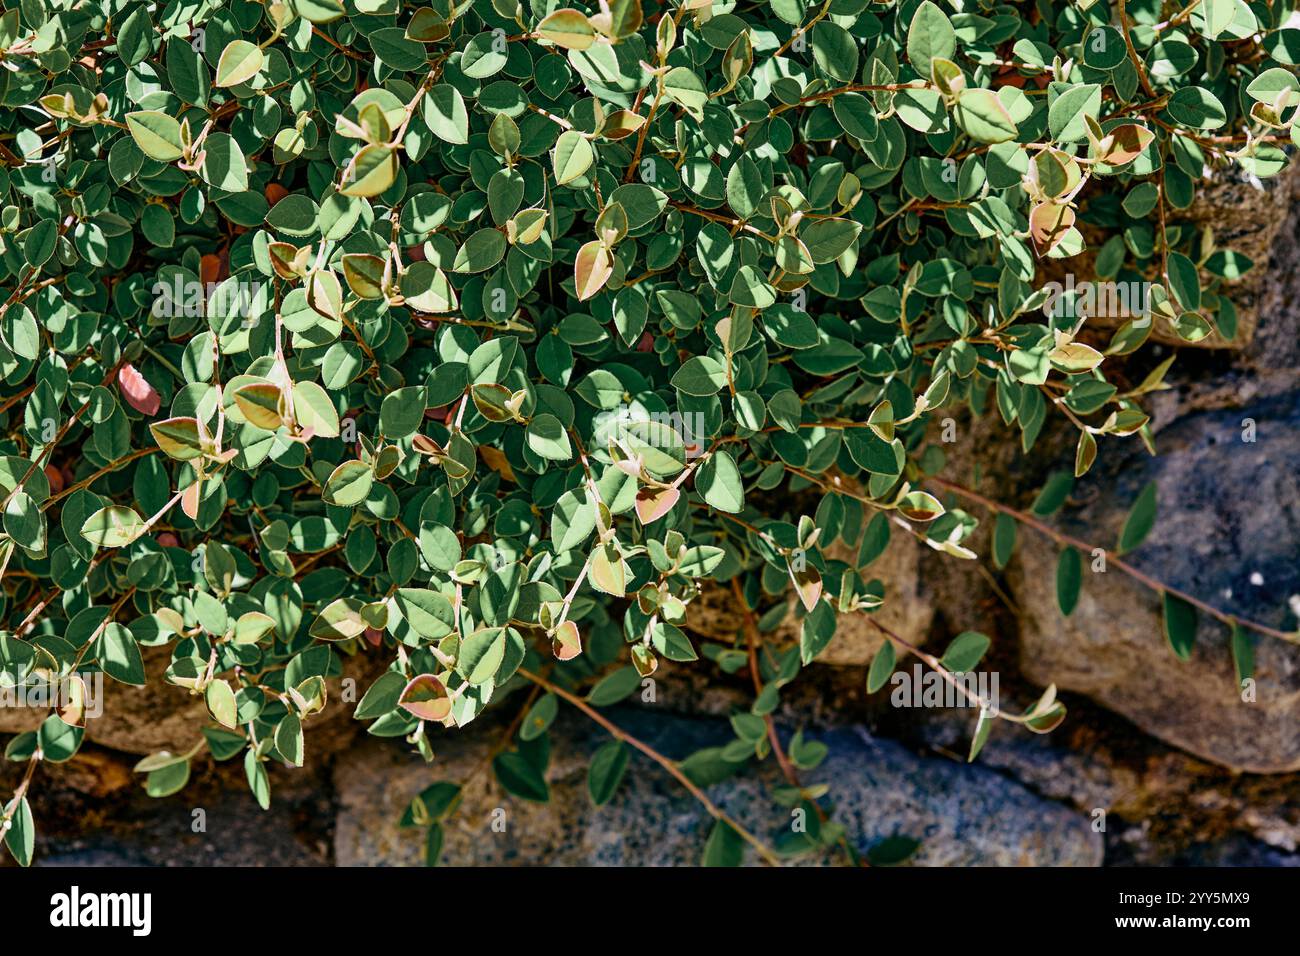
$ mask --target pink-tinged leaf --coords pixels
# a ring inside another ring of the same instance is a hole
[[[664,516],[670,511],[680,498],[680,491],[673,487],[661,489],[647,487],[639,490],[635,497],[635,507],[638,518],[643,525],[647,525]]]
[[[200,481],[196,481],[186,488],[182,494],[181,503],[182,511],[192,520],[196,520],[200,501]]]
[[[369,644],[374,647],[378,647],[381,645],[384,631],[371,627],[367,627],[364,633],[364,637]]]
[[[399,700],[400,707],[420,719],[434,721],[441,721],[451,714],[452,700],[443,683],[431,674],[423,674],[412,679],[404,689]]]
[[[160,409],[161,401],[159,393],[144,377],[141,373],[128,363],[123,365],[118,371],[118,383],[125,399],[132,408],[146,415],[156,415]]]
[[[599,292],[613,273],[613,258],[608,249],[597,239],[585,244],[580,248],[575,261],[575,287],[579,301],[585,301]]]
[[[416,433],[412,438],[412,447],[416,452],[434,459],[435,462],[441,460],[446,454],[444,450],[437,442],[421,433]]]
[[[582,652],[581,637],[577,625],[571,621],[564,621],[552,636],[554,656],[561,661],[566,661],[575,658]]]

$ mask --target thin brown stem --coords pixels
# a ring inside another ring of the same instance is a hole
[[[755,849],[763,860],[770,865],[777,866],[780,862],[775,852],[711,801],[703,791],[687,777],[676,762],[668,758],[614,724],[579,697],[540,676],[521,668],[516,672],[521,676],[563,699],[581,711],[617,739],[632,746],[664,768],[693,796],[699,801],[714,819],[727,825]]]
[[[1072,546],[1086,553],[1102,552],[1108,566],[1115,567],[1154,591],[1175,596],[1229,626],[1239,625],[1262,634],[1294,644],[1300,644],[1300,634],[1287,632],[1229,614],[1182,590],[1166,584],[1141,571],[1111,550],[1099,548],[1088,542],[1055,529],[1031,515],[1010,507],[963,486],[939,477],[929,477],[928,481],[947,491],[980,504],[993,511],[1005,514],[1051,538],[1060,544]]]

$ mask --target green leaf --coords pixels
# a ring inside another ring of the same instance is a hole
[[[1199,31],[1209,39],[1214,39],[1231,25],[1236,14],[1236,8],[1232,0],[1202,0],[1199,11],[1200,16],[1193,19],[1200,21]]]
[[[329,504],[344,507],[353,507],[365,500],[373,484],[373,472],[370,466],[358,460],[343,463],[336,467],[327,480],[322,491],[322,499]]]
[[[1163,627],[1165,636],[1176,657],[1183,662],[1190,660],[1192,650],[1195,642],[1197,627],[1197,612],[1195,607],[1182,599],[1165,591],[1163,598]]]
[[[362,602],[354,598],[340,598],[332,602],[323,609],[309,628],[309,632],[313,638],[329,641],[339,641],[357,637],[364,633],[367,626],[361,615]]]
[[[181,461],[195,460],[203,455],[204,445],[197,420],[193,418],[179,417],[151,423],[150,430],[159,448],[171,458]],[[276,390],[277,401],[279,394]]]
[[[670,69],[663,79],[663,91],[668,98],[682,107],[695,121],[702,121],[704,117],[703,110],[708,101],[708,94],[704,84],[694,72],[685,67],[678,66]]]
[[[640,688],[642,679],[635,668],[628,666],[615,671],[598,682],[587,695],[587,701],[594,706],[603,707],[619,702]]]
[[[1157,486],[1154,481],[1147,484],[1138,495],[1126,520],[1120,535],[1117,550],[1120,555],[1125,554],[1135,549],[1142,544],[1154,526],[1157,506]]]
[[[1000,569],[1004,568],[1010,560],[1016,543],[1017,525],[1016,520],[1009,515],[999,512],[995,520],[993,539],[993,558],[995,566]]]
[[[380,426],[387,439],[398,440],[409,437],[417,431],[424,419],[426,392],[425,387],[418,386],[398,389],[384,396],[380,411]]]
[[[9,500],[5,506],[3,517],[3,527],[5,532],[16,543],[30,552],[43,553],[46,549],[46,523],[44,514],[34,500],[24,492],[17,492]]]
[[[130,543],[143,531],[144,520],[132,508],[113,505],[102,508],[89,517],[81,526],[80,533],[95,548],[112,548],[121,547]]]
[[[248,188],[248,163],[236,140],[227,133],[210,133],[204,144],[201,172],[204,180],[214,187],[230,192],[242,192]]]
[[[553,167],[556,185],[565,185],[585,175],[594,162],[595,154],[590,141],[575,130],[567,130],[559,136],[553,154]]]
[[[305,430],[310,429],[313,435],[323,438],[339,437],[340,433],[340,420],[332,400],[323,388],[315,382],[297,382],[293,387],[294,413],[298,423]]]
[[[1096,119],[1101,109],[1101,86],[1086,83],[1066,89],[1052,101],[1048,112],[1049,128],[1053,139],[1063,143],[1074,142],[1085,138],[1087,128],[1085,116]]]
[[[461,645],[456,665],[457,672],[471,684],[481,684],[493,677],[503,661],[506,649],[506,640],[504,628],[498,627],[487,627],[478,630],[467,636]]]
[[[249,81],[261,71],[264,61],[264,55],[257,45],[241,39],[236,39],[226,45],[218,61],[215,82],[218,87],[230,87]]]
[[[1227,121],[1227,114],[1222,104],[1216,96],[1208,90],[1200,87],[1192,86],[1181,88],[1174,92],[1166,105],[1167,112],[1176,122],[1196,130],[1211,130],[1221,128]]]
[[[38,740],[43,759],[51,763],[63,763],[70,759],[77,753],[84,738],[85,732],[83,728],[67,724],[56,714],[52,714],[43,721],[38,730]]]
[[[493,758],[493,770],[500,785],[510,794],[532,802],[547,803],[550,798],[549,787],[541,773],[524,757],[516,752],[505,752]]]
[[[149,771],[146,779],[145,786],[146,793],[152,798],[157,799],[173,795],[183,789],[189,781],[191,773],[191,768],[189,760],[179,760],[162,767]]]
[[[744,859],[744,840],[727,822],[719,820],[714,823],[705,845],[700,865],[707,867],[740,867]]]
[[[941,664],[948,670],[957,673],[967,673],[972,671],[983,657],[991,645],[990,639],[982,633],[966,631],[956,637],[948,646],[941,660]]]
[[[451,144],[464,144],[468,142],[469,128],[468,110],[462,95],[456,87],[445,83],[439,83],[434,85],[426,95],[422,115],[429,128],[439,139]]]
[[[1040,517],[1047,517],[1058,511],[1065,503],[1073,489],[1074,479],[1071,473],[1062,471],[1051,474],[1031,506],[1031,512]]]
[[[144,686],[147,681],[142,657],[134,636],[126,627],[116,623],[110,623],[104,626],[97,653],[105,674],[122,683],[137,686]]]
[[[551,13],[538,24],[537,33],[541,39],[569,50],[585,50],[591,47],[596,39],[596,32],[586,16],[579,11],[571,8],[564,8]]]
[[[818,67],[833,78],[842,82],[850,82],[858,72],[859,53],[856,40],[842,27],[825,19],[814,25],[811,34],[811,44],[814,60]]]
[[[900,835],[895,835],[884,839],[873,845],[867,852],[868,863],[872,866],[893,866],[902,864],[912,857],[920,847],[920,841],[911,837]]]
[[[1062,550],[1058,562],[1056,578],[1056,589],[1058,604],[1063,615],[1068,617],[1077,606],[1082,580],[1082,565],[1079,553],[1074,547],[1067,547]]]
[[[293,0],[292,9],[302,18],[314,24],[321,24],[328,23],[344,15],[345,11],[340,0]]]
[[[987,709],[981,708],[978,715],[976,727],[967,759],[968,763],[974,761],[987,741],[996,719]]]
[[[473,233],[457,252],[453,262],[453,271],[460,273],[480,273],[492,268],[499,263],[505,254],[507,243],[505,236],[498,230],[490,228],[483,228]]]
[[[691,358],[673,375],[671,383],[675,388],[687,395],[702,397],[713,395],[727,383],[726,367],[711,357],[700,355]]]
[[[25,867],[30,865],[33,857],[36,829],[33,815],[27,798],[24,794],[18,801],[17,804],[10,813],[10,826],[4,835],[5,845],[19,865]]]
[[[557,715],[559,698],[555,694],[547,693],[540,697],[529,710],[520,726],[519,735],[521,740],[530,741],[538,738],[549,728]]]
[[[565,461],[573,457],[572,447],[565,429],[558,419],[548,413],[543,413],[533,417],[525,428],[528,448],[535,454],[542,458],[553,461]]]
[[[27,233],[23,245],[23,255],[29,265],[35,268],[43,266],[51,257],[56,249],[59,236],[58,224],[53,220],[45,220],[35,223]]]
[[[1015,139],[1018,134],[1017,125],[999,98],[992,91],[975,88],[967,88],[958,95],[953,115],[961,128],[974,139],[986,143],[1000,143]]]
[[[626,744],[619,740],[612,740],[603,745],[593,756],[590,764],[588,778],[588,791],[593,804],[598,807],[606,804],[612,799],[620,784],[628,766],[630,751]]]
[[[346,196],[368,198],[378,196],[388,190],[397,179],[398,165],[396,154],[389,147],[373,144],[362,147],[346,169],[343,179],[345,184],[339,193]]]
[[[170,162],[180,158],[184,152],[181,136],[180,124],[172,117],[159,111],[138,111],[127,114],[125,118],[128,130],[136,144],[145,155],[161,162]]]
[[[402,675],[389,671],[381,675],[364,694],[353,715],[357,720],[369,720],[391,711],[396,708],[399,699],[408,682]]]
[[[151,55],[155,30],[146,6],[142,5],[136,7],[121,24],[116,36],[118,54],[124,64],[129,67],[139,64]]]
[[[885,640],[879,650],[872,659],[868,672],[866,688],[868,694],[873,694],[880,690],[888,682],[894,671],[896,662],[896,653],[893,645],[889,640]]]
[[[905,34],[908,59],[921,77],[928,80],[932,71],[932,63],[935,58],[951,60],[956,50],[956,36],[953,26],[945,13],[930,0],[924,0],[916,8]]]
[[[219,679],[209,685],[205,693],[205,699],[209,712],[215,720],[222,725],[235,730],[238,726],[236,697],[230,686],[226,681]]]
[[[804,228],[800,236],[814,263],[823,264],[836,261],[856,240],[862,228],[859,223],[844,219],[831,218],[814,221]]]
[[[256,751],[251,748],[246,752],[244,764],[246,777],[251,792],[259,805],[264,810],[269,809],[271,796],[269,777],[263,763],[257,759]]]
[[[276,748],[288,763],[294,766],[302,766],[304,758],[304,741],[301,721],[297,714],[291,712],[280,721],[274,732],[274,740]]]
[[[1255,647],[1253,638],[1241,625],[1233,622],[1231,638],[1231,648],[1238,688],[1241,688],[1244,682],[1254,677],[1255,657]]]
[[[725,449],[718,449],[700,466],[695,479],[695,486],[708,504],[717,510],[738,515],[744,510],[744,486],[739,469],[730,453]]]

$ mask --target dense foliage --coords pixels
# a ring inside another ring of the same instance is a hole
[[[641,691],[661,659],[754,675],[755,704],[733,718],[736,742],[666,766],[693,788],[775,752],[791,783],[777,798],[810,811],[813,825],[767,844],[720,811],[705,859],[734,863],[746,839],[766,858],[840,844],[831,795],[797,781],[825,750],[799,737],[782,742],[770,719],[783,687],[833,641],[837,620],[890,600],[868,568],[894,529],[964,559],[977,518],[927,480],[944,462],[926,430],[959,404],[1018,429],[1027,452],[1052,414],[1078,427],[1078,475],[1111,437],[1149,436],[1141,396],[1160,386],[1167,362],[1138,387],[1117,388],[1107,373],[1161,326],[1188,340],[1236,334],[1235,310],[1220,288],[1251,264],[1180,219],[1206,176],[1275,176],[1296,136],[1298,30],[1286,28],[1291,0],[955,2],[608,0],[577,10],[541,0],[267,0],[24,0],[0,16],[0,394],[3,602],[0,684],[58,683],[68,692],[37,730],[14,738],[6,754],[28,770],[4,809],[7,847],[25,864],[34,851],[29,789],[37,764],[70,759],[86,732],[78,688],[97,670],[126,685],[146,682],[143,647],[169,649],[165,680],[203,696],[211,716],[192,750],[141,762],[151,794],[176,793],[199,753],[243,761],[257,801],[270,801],[271,764],[301,765],[320,712],[346,705],[376,736],[403,737],[432,760],[439,739],[499,702],[525,713],[492,761],[500,785],[523,799],[547,799],[545,731],[563,700],[590,712]],[[1145,294],[1106,328],[1073,283],[1049,289],[1044,265],[1077,258],[1081,278],[1137,284]],[[691,605],[702,587],[720,588],[748,615],[733,647],[691,638]],[[414,800],[406,822],[429,827],[431,857],[461,788],[442,780]],[[610,800],[627,765],[630,742],[620,733],[592,759],[591,799]],[[973,669],[990,640],[968,632],[929,664],[946,674]],[[353,701],[330,699],[344,657],[383,661]],[[1195,628],[1195,606],[1167,593],[1169,642],[1185,655]],[[999,715],[1045,731],[1064,715],[1051,690],[1025,713]],[[1156,504],[1144,494],[1114,555],[1141,543]],[[875,690],[911,645],[892,634],[870,670]],[[1071,547],[1058,575],[1065,612],[1078,594],[1079,554]],[[1070,492],[1068,474],[1047,486],[1034,509],[1048,515]],[[1003,511],[995,544],[1005,562],[1016,519]],[[773,637],[787,616],[802,620],[794,643]],[[856,562],[826,554],[837,538],[853,546]],[[992,723],[981,713],[972,758]]]

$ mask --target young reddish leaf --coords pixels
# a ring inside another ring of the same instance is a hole
[[[659,488],[647,487],[639,490],[636,495],[635,502],[636,513],[641,523],[647,525],[667,514],[675,505],[681,496],[678,488]]]
[[[571,621],[564,621],[552,636],[553,653],[557,660],[564,661],[570,660],[580,655],[582,651],[581,636],[577,625]]]
[[[602,243],[595,239],[582,246],[577,255],[575,266],[575,283],[579,300],[584,301],[597,294],[609,279],[613,271],[612,256]]]
[[[124,397],[130,406],[143,414],[151,416],[159,412],[161,405],[161,398],[157,391],[132,364],[127,363],[120,368],[118,374],[118,383]]]
[[[398,702],[400,707],[420,719],[438,722],[450,715],[453,701],[444,684],[432,674],[422,674],[412,679],[403,690]]]

